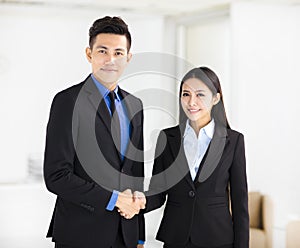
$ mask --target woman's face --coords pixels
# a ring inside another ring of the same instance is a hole
[[[213,95],[210,89],[200,80],[196,78],[190,78],[183,83],[182,87],[181,100],[181,104],[184,111],[189,120],[193,122],[199,123],[208,123],[211,119],[211,111],[213,106],[218,103],[220,98],[220,94]]]

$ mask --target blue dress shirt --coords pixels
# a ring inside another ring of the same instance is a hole
[[[114,91],[116,96],[115,102],[116,110],[117,111],[120,122],[121,140],[121,149],[120,147],[121,159],[123,160],[130,140],[131,130],[130,121],[128,118],[127,110],[125,104],[118,93],[118,86],[117,86]],[[100,93],[104,99],[109,112],[111,115],[110,106],[110,100],[108,95],[109,91],[106,87],[101,84],[94,76],[95,75],[91,74],[93,80]]]
[[[120,153],[121,155],[121,159],[123,160],[126,153],[127,147],[130,140],[131,130],[130,121],[128,118],[127,110],[125,105],[120,96],[118,93],[118,86],[117,86],[114,91],[116,96],[115,102],[116,110],[117,111],[120,122],[121,140],[121,149]],[[104,99],[109,112],[111,115],[110,105],[111,103],[108,94],[110,91],[104,86],[95,78],[93,74],[91,74],[91,76],[97,88]],[[119,192],[117,190],[113,190],[113,192],[109,202],[106,208],[108,211],[112,211],[114,208],[117,201]],[[138,244],[144,244],[145,242],[139,239]]]

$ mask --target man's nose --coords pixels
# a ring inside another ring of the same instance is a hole
[[[108,53],[106,57],[105,63],[110,64],[110,63],[114,63],[115,57],[113,54]]]

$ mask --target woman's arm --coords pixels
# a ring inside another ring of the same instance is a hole
[[[248,191],[247,187],[246,164],[245,153],[244,138],[242,134],[238,135],[234,153],[233,160],[230,172],[230,181],[231,203],[233,220],[234,234],[234,247],[239,248],[249,248],[249,225],[248,202]]]

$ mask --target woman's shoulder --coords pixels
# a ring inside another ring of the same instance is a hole
[[[241,141],[244,142],[244,137],[243,133],[240,132],[236,130],[232,129],[227,129],[227,134],[229,139],[233,141],[237,142]]]
[[[172,126],[161,130],[161,134],[162,132],[168,135],[171,134],[179,134],[180,132],[180,126],[178,125],[174,126]]]
[[[164,139],[166,138],[168,139],[174,137],[178,138],[181,137],[181,133],[179,125],[175,125],[177,126],[173,126],[166,128],[165,128],[161,130],[160,131],[158,135],[158,140]]]
[[[244,136],[243,133],[240,132],[236,130],[232,129],[227,129],[227,131],[229,135],[239,136],[241,136],[239,135]]]
[[[162,131],[166,132],[170,132],[177,131],[179,129],[179,125],[175,125],[177,126],[173,126],[162,129]]]

